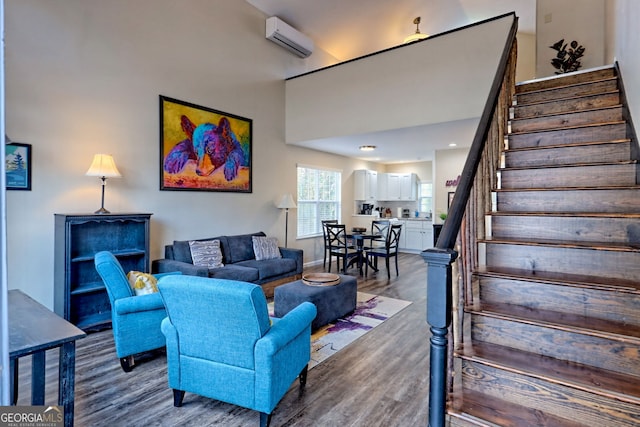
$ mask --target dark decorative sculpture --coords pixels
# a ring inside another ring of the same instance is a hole
[[[570,43],[570,46],[567,50],[567,44],[564,43],[564,38],[549,47],[558,52],[555,58],[551,59],[551,64],[558,70],[554,74],[560,74],[577,71],[582,65],[579,59],[584,55],[585,48],[576,41],[575,40]]]

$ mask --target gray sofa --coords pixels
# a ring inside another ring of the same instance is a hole
[[[301,278],[303,265],[303,250],[279,247],[282,258],[256,261],[254,254],[252,236],[266,236],[262,231],[251,234],[215,237],[202,239],[193,239],[200,241],[219,240],[223,257],[223,267],[213,268],[194,266],[188,241],[175,241],[170,245],[165,245],[165,258],[152,261],[152,273],[159,273],[180,271],[182,274],[244,281],[260,285],[268,298],[273,296],[273,291],[278,285]]]

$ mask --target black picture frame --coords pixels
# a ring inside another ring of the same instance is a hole
[[[5,145],[5,168],[6,190],[16,190],[31,191],[32,183],[32,145],[28,144],[12,142]]]
[[[208,191],[252,193],[252,156],[253,140],[251,119],[160,95],[160,190],[187,191]]]

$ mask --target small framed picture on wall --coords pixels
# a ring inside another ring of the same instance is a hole
[[[10,143],[5,145],[5,163],[6,185],[6,190],[31,190],[31,171],[32,167],[31,160],[31,144]]]

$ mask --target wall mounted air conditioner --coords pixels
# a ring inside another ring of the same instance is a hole
[[[314,44],[312,40],[277,17],[272,17],[266,19],[266,38],[288,50],[297,56],[304,58],[310,56],[314,48]]]

